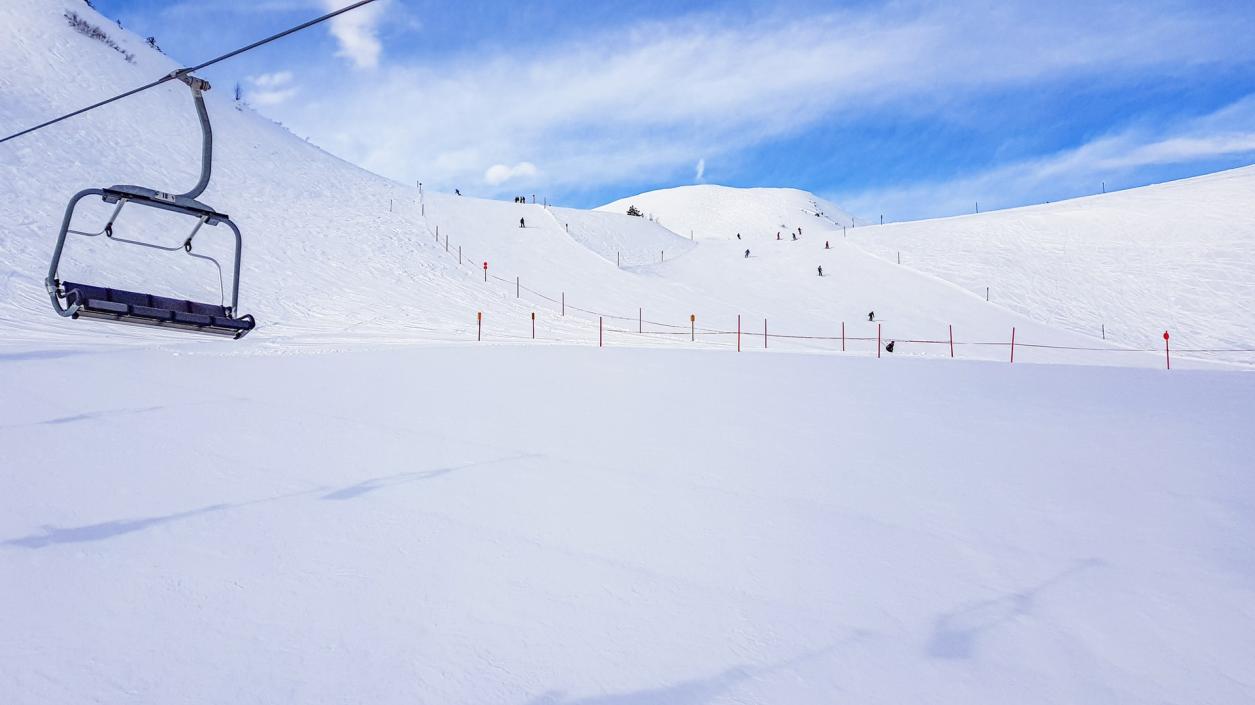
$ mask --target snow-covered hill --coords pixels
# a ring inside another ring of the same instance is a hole
[[[1138,347],[1157,342],[1156,331],[1170,329],[1191,348],[1255,350],[1255,175],[1253,166],[1191,179],[1045,205],[952,218],[854,229],[850,241],[890,261],[900,254],[903,265],[944,278],[982,296],[988,286],[992,301],[1053,326],[1097,336],[1105,329],[1107,339]],[[1215,354],[1221,358],[1255,363],[1255,352]]]
[[[1192,349],[1195,356],[1255,364],[1255,210],[1248,207],[1255,194],[1255,166],[1203,177],[1054,204],[954,218],[877,226],[857,226],[833,205],[804,192],[788,189],[740,189],[703,185],[655,191],[617,201],[600,209],[619,213],[634,204],[680,234],[722,242],[740,236],[756,252],[769,252],[778,233],[787,242],[800,226],[805,240],[843,240],[905,269],[947,280],[989,302],[1056,328],[1084,335],[1096,346],[1107,340],[1131,348],[1157,348],[1164,330],[1171,330],[1182,348]],[[931,300],[918,280],[899,276],[882,280],[884,289],[906,289],[920,303]],[[859,273],[876,268],[855,258]],[[877,288],[873,282],[859,282],[862,292]],[[761,281],[781,282],[783,271]]]
[[[600,207],[600,211],[623,213],[631,206],[654,218],[676,233],[700,240],[715,239],[734,239],[739,232],[743,238],[779,234],[786,239],[800,226],[804,234],[813,224],[839,228],[853,224],[851,217],[835,205],[804,191],[785,188],[737,188],[715,185],[696,185],[653,191],[622,199]]]

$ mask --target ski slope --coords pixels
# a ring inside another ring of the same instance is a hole
[[[215,132],[214,178],[202,200],[233,216],[246,237],[240,309],[257,317],[259,328],[236,349],[267,352],[426,341],[532,340],[532,314],[540,342],[735,348],[738,317],[746,335],[768,327],[770,349],[839,352],[850,354],[873,355],[877,339],[901,341],[898,355],[949,357],[949,333],[954,330],[956,358],[1008,360],[1012,327],[1016,329],[1019,361],[1145,366],[1160,366],[1160,355],[1126,352],[1097,338],[1042,322],[1044,318],[986,302],[939,278],[890,266],[837,238],[849,217],[833,205],[797,190],[699,187],[643,195],[639,207],[656,211],[663,224],[604,210],[586,211],[424,193],[380,178],[330,156],[234,102],[220,90],[208,95]],[[63,345],[87,339],[113,344],[182,345],[182,338],[91,323],[73,324],[50,315],[43,284],[52,239],[65,201],[79,188],[133,182],[173,192],[188,187],[197,174],[198,134],[186,88],[171,84],[7,144],[0,175],[11,196],[0,204],[3,219],[0,314],[8,344]],[[120,30],[110,30],[137,58],[128,64],[110,47],[69,30],[58,7],[109,22],[71,0],[49,5],[26,0],[5,6],[3,20],[31,26],[5,47],[6,83],[0,126],[15,129],[127,89],[176,68],[176,64]],[[71,236],[61,273],[74,281],[212,301],[218,291],[217,273],[203,261]],[[131,236],[165,244],[181,243],[189,227],[132,211],[119,222]],[[83,230],[98,230],[107,213],[99,202],[74,224]],[[135,113],[149,117],[144,131],[132,129]],[[866,321],[873,310],[880,325]]]
[[[1255,582],[1250,375],[920,360],[724,354],[696,351],[459,345],[247,358],[210,352],[108,351],[0,360],[0,441],[6,452],[0,495],[0,692],[5,703],[576,703],[868,703],[1249,702],[1255,694]]]
[[[373,175],[319,150],[215,89],[208,96],[215,129],[215,176],[202,200],[233,216],[245,235],[241,307],[260,327],[238,343],[59,319],[42,285],[64,202],[80,188],[129,182],[181,192],[195,180],[199,139],[186,89],[177,84],[146,93],[0,147],[0,542],[0,704],[63,703],[762,703],[1249,702],[1255,695],[1252,439],[1252,375],[1186,354],[1165,373],[1162,352],[1126,351],[1031,307],[985,301],[960,279],[888,260],[836,206],[797,190],[682,189],[628,199],[656,218],[627,217],[625,205],[590,211],[423,192]],[[178,66],[76,0],[13,0],[0,5],[0,130],[4,134],[152,80]],[[199,261],[81,239],[68,245],[63,274],[107,285],[213,300],[218,281]],[[181,242],[185,226],[129,212],[118,226],[156,242]],[[134,60],[68,29],[67,8],[100,25]],[[900,344],[877,359],[876,334]],[[1023,345],[1007,365],[1010,328]],[[953,325],[957,360],[943,342]]]
[[[1169,328],[1185,347],[1221,350],[1210,356],[1255,364],[1255,213],[1249,205],[1255,193],[1255,166],[1190,179],[1045,205],[945,219],[852,229],[850,241],[888,260],[901,255],[903,265],[947,279],[982,296],[987,286],[993,301],[1056,327],[1093,335],[1105,330],[1106,338],[1136,347],[1156,343],[1157,332]]]
[[[665,189],[622,199],[599,209],[619,213],[634,204],[680,233],[724,244],[741,232],[743,245],[755,252],[777,252],[776,233],[794,249],[790,232],[802,227],[802,241],[839,240],[902,268],[949,282],[977,297],[997,307],[1087,338],[1092,346],[1113,343],[1126,348],[1161,349],[1163,330],[1170,330],[1190,356],[1255,365],[1255,255],[1255,215],[1247,205],[1255,187],[1255,166],[1183,181],[1046,205],[953,218],[877,226],[857,225],[833,204],[793,189],[737,189],[705,185]],[[913,302],[929,300],[918,277],[900,276],[882,281],[884,290],[910,287]],[[859,272],[879,268],[859,259]],[[926,331],[933,322],[919,321],[913,329]],[[879,267],[886,277],[892,268]]]

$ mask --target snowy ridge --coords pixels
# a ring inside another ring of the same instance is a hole
[[[652,191],[618,200],[597,209],[603,211],[624,213],[632,204],[647,214],[656,216],[664,226],[685,237],[691,236],[698,240],[721,239],[734,239],[737,233],[754,238],[779,232],[786,239],[798,227],[808,228],[812,223],[821,222],[829,229],[852,224],[851,217],[836,206],[804,191],[785,188],[737,188],[705,184]]]

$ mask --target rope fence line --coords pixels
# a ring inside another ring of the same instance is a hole
[[[965,341],[953,339],[903,338],[842,335],[808,335],[731,330],[683,325],[647,319],[640,315],[636,317],[617,315],[576,306],[566,300],[565,291],[559,299],[522,284],[520,278],[508,279],[489,272],[486,267],[487,261],[473,258],[459,246],[456,251],[450,248],[447,232],[442,243],[445,252],[455,258],[459,266],[465,265],[475,272],[483,262],[485,281],[491,280],[515,286],[518,299],[523,291],[551,303],[562,306],[564,318],[566,310],[598,317],[599,345],[605,345],[601,339],[605,332],[647,338],[674,339],[689,335],[694,341],[697,336],[736,336],[750,340],[767,341],[771,339],[843,342],[842,353],[846,342],[877,342],[877,354],[884,340],[899,344],[928,345],[950,345],[952,350],[950,357],[954,357],[953,348],[963,346],[997,347],[1018,348],[1089,352],[1134,353],[1169,353],[1168,347],[1103,347],[1058,345],[1043,343],[1028,343],[1015,340],[1013,328],[1011,341]],[[1233,348],[1175,348],[1170,351],[1178,353],[1255,353],[1255,347],[1237,347]],[[569,343],[570,339],[517,335],[501,332],[493,335],[498,339]],[[639,329],[633,330],[604,326],[602,319],[637,322]],[[426,227],[439,246],[441,238],[438,225],[435,232]],[[644,330],[645,325],[673,330]]]

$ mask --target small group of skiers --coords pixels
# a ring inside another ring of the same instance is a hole
[[[514,199],[514,203],[519,204],[524,204],[528,203],[527,196],[516,196]],[[532,203],[535,203],[535,195],[532,195]]]

